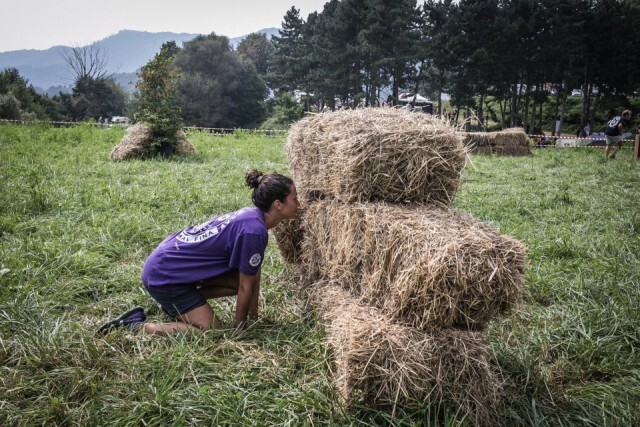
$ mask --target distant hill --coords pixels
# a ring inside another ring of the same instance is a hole
[[[107,72],[114,74],[114,79],[118,82],[127,90],[131,91],[136,78],[136,72],[156,54],[163,43],[173,40],[180,46],[185,42],[194,38],[199,34],[162,32],[156,33],[128,30],[123,30],[96,43],[106,53],[108,61]],[[68,91],[73,84],[73,77],[61,55],[64,46],[55,46],[45,50],[20,50],[0,53],[0,70],[7,68],[14,67],[41,93],[57,94],[59,90]],[[279,32],[277,28],[266,28],[256,32],[267,34],[269,38]],[[245,36],[230,39],[231,45],[235,47]]]

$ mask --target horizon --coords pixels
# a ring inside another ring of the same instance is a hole
[[[92,44],[98,43],[123,32],[133,32],[155,34],[169,33],[179,35],[184,34],[207,35],[203,33],[179,32],[167,31],[151,31],[127,29],[122,29],[112,34],[110,34],[101,39],[96,40],[91,42],[79,45],[79,47],[88,46]],[[42,52],[53,48],[62,47],[76,47],[68,44],[58,44],[43,48],[32,48],[18,49],[6,51],[0,51],[0,54],[7,53],[25,51],[35,51]],[[234,39],[246,36],[253,33],[257,33],[264,30],[273,29],[279,29],[282,27],[264,27],[233,37],[222,34],[216,32],[216,35],[224,36],[230,39]],[[210,32],[206,34],[212,33]]]
[[[45,50],[58,46],[83,46],[91,44],[126,30],[160,33],[164,32],[196,34],[209,34],[213,32],[233,39],[266,28],[280,28],[284,15],[293,6],[300,10],[300,15],[305,21],[310,13],[322,11],[326,0],[272,0],[268,3],[255,0],[220,0],[212,2],[207,0],[184,0],[179,7],[168,0],[139,0],[135,2],[115,0],[99,7],[88,7],[86,3],[79,0],[63,0],[53,3],[42,3],[36,0],[25,0],[4,8],[7,12],[0,30],[0,53],[24,50]]]

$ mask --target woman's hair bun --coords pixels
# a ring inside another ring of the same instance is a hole
[[[264,174],[256,169],[246,173],[245,176],[246,185],[250,188],[257,188]]]

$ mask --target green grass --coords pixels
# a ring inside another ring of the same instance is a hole
[[[188,334],[168,338],[132,337],[120,331],[100,340],[92,334],[102,322],[136,304],[143,305],[154,321],[165,317],[139,286],[139,275],[146,256],[167,234],[217,214],[251,204],[249,190],[243,186],[243,173],[250,169],[288,171],[281,139],[244,134],[222,137],[196,133],[188,135],[198,150],[197,156],[114,163],[107,158],[124,131],[83,126],[68,129],[6,125],[0,126],[0,425],[392,425],[457,424],[455,412],[425,407],[421,412],[389,414],[365,407],[345,410],[332,388],[322,329],[305,317],[301,298],[288,287],[290,270],[281,263],[272,238],[264,265],[262,307],[270,322],[255,325],[240,337],[232,337],[230,329],[198,335]],[[601,149],[551,149],[535,151],[530,158],[473,157],[454,206],[524,241],[529,251],[525,302],[516,311],[489,326],[494,367],[505,384],[504,404],[494,410],[498,425],[640,425],[640,260],[640,165],[632,161],[628,147],[613,161],[605,161]],[[233,322],[233,301],[216,301],[214,307],[228,326]]]

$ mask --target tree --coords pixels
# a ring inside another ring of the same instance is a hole
[[[269,40],[265,34],[259,33],[251,33],[238,44],[237,51],[240,56],[252,62],[257,72],[262,76],[266,75],[268,68],[268,63],[272,56],[275,49],[273,43]]]
[[[183,118],[188,124],[211,127],[233,127],[254,125],[264,116],[263,102],[267,94],[267,88],[250,61],[243,61],[239,55],[231,49],[228,38],[214,33],[207,36],[199,36],[185,44],[176,56],[176,64],[183,74],[178,84],[178,102],[182,109]]]
[[[28,81],[20,75],[18,69],[14,68],[8,68],[0,72],[0,118],[14,120],[31,120],[40,119],[45,120],[58,118],[57,113],[58,104],[54,101],[37,93],[33,87]]]
[[[125,109],[128,97],[124,90],[111,78],[97,78],[85,77],[78,80],[72,90],[72,108],[71,112],[76,120],[81,120],[87,118],[91,118],[96,119],[100,116],[105,116],[122,115]]]
[[[82,79],[101,79],[107,77],[107,71],[108,59],[106,54],[98,44],[95,43],[90,45],[84,46],[64,47],[60,53],[64,61],[70,68],[73,73],[75,82]]]
[[[400,88],[408,85],[409,81],[414,80],[418,53],[416,47],[420,36],[416,26],[418,17],[415,0],[371,0],[366,3],[362,28],[358,32],[357,39],[362,48],[363,65],[365,66],[363,78],[366,88],[366,105],[374,105],[378,98],[379,89],[391,83],[393,99],[397,102]]]
[[[290,93],[284,92],[282,94],[268,101],[268,107],[270,111],[270,117],[265,121],[261,127],[265,129],[287,129],[293,122],[298,120],[303,117],[304,112],[302,107]]]
[[[136,97],[137,111],[135,115],[135,121],[147,123],[153,132],[154,136],[152,145],[159,153],[168,154],[173,152],[177,143],[176,133],[182,128],[182,120],[179,107],[176,100],[176,87],[179,76],[179,70],[173,62],[176,49],[176,43],[172,41],[163,44],[160,50],[153,59],[143,66],[138,74],[139,79],[135,86],[138,90]]]
[[[252,61],[241,61],[240,68],[236,74],[237,86],[230,99],[231,105],[229,113],[229,120],[237,126],[248,128],[256,128],[265,118],[265,112],[264,101],[268,94],[268,90],[264,82],[257,72]]]
[[[445,91],[450,81],[453,70],[456,63],[456,58],[453,54],[455,36],[459,31],[456,21],[457,13],[457,5],[451,0],[439,2],[428,0],[423,3],[421,10],[422,15],[419,21],[422,34],[420,45],[421,48],[418,55],[427,65],[423,69],[429,86],[431,86],[438,101],[437,112],[442,113],[442,95]]]
[[[308,55],[308,38],[306,41],[304,36],[305,24],[304,20],[300,16],[300,10],[292,6],[286,13],[278,36],[274,36],[272,40],[275,50],[269,63],[268,70],[267,81],[271,88],[286,91],[292,91],[303,88],[307,80],[306,76],[309,70]]]
[[[339,0],[331,0],[325,4],[321,14],[315,13],[309,15],[304,30],[304,36],[309,47],[306,59],[309,68],[306,81],[305,92],[314,93],[314,97],[321,102],[321,106],[328,105],[330,109],[335,109],[335,101],[336,97],[344,99],[348,97],[349,89],[348,76],[351,70],[350,66],[351,62],[346,53],[346,41],[344,37],[344,23],[335,15],[339,4]]]

